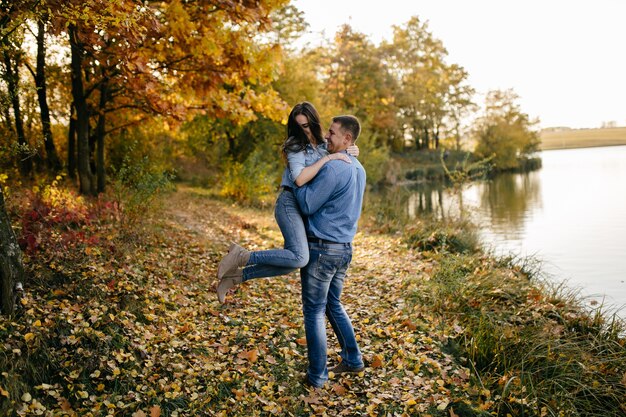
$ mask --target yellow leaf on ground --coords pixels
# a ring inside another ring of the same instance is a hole
[[[0,388],[0,395],[4,396],[8,398],[9,398],[9,392],[5,390],[1,387]]]
[[[26,342],[28,342],[33,339],[35,335],[32,333],[28,333],[24,335],[24,340],[25,338]]]
[[[258,357],[258,350],[256,349],[252,349],[254,350],[246,351],[242,352],[237,355],[239,359],[244,359],[250,362],[250,363],[254,363],[257,361]]]

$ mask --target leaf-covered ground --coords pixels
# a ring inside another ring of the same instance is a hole
[[[469,371],[461,362],[443,351],[447,339],[442,327],[425,311],[409,310],[404,299],[406,278],[411,278],[414,292],[416,276],[427,280],[433,265],[405,247],[398,238],[362,230],[355,239],[353,261],[342,299],[352,319],[368,366],[361,374],[344,377],[333,376],[323,389],[307,389],[300,383],[307,365],[298,275],[243,283],[222,307],[214,294],[216,266],[231,240],[251,249],[278,247],[283,241],[270,212],[246,210],[212,199],[200,190],[182,187],[168,197],[163,215],[154,220],[139,249],[123,255],[88,246],[89,263],[69,267],[49,258],[44,265],[33,266],[38,290],[28,291],[22,301],[24,314],[13,321],[0,320],[0,335],[5,354],[0,381],[0,401],[7,412],[20,415],[123,416],[156,416],[347,415],[409,415],[456,416],[463,402],[469,402]],[[338,342],[329,336],[331,365],[337,362]]]

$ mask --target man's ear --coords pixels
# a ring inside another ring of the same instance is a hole
[[[344,144],[348,146],[352,145],[353,143],[352,138],[352,134],[349,132],[347,132],[344,136]]]

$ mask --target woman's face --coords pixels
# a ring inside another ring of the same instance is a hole
[[[309,121],[307,117],[301,114],[298,115],[294,117],[296,121],[300,126],[311,143],[313,142],[313,135],[310,128]]]

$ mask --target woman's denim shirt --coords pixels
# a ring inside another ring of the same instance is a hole
[[[287,155],[288,165],[284,170],[281,182],[281,186],[285,186],[295,188],[296,186],[294,181],[300,174],[304,168],[313,164],[323,157],[329,154],[327,150],[327,143],[323,143],[314,148],[311,144],[307,144],[304,150],[297,152],[288,152]]]

